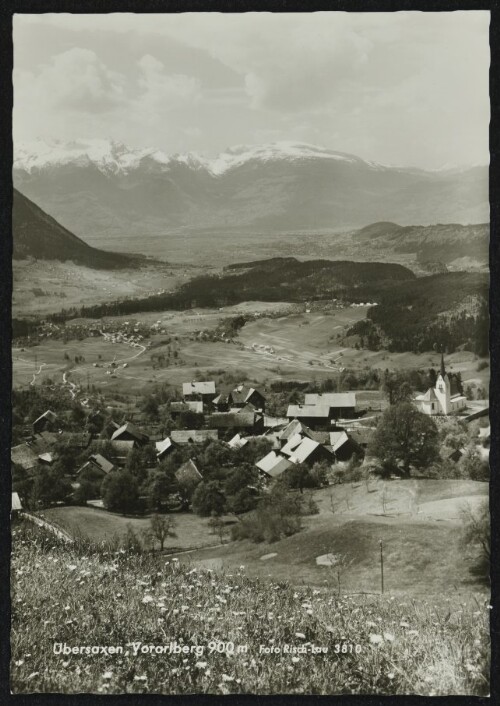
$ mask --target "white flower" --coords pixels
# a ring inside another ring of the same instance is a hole
[[[197,661],[199,662],[196,662],[195,666],[200,669],[205,669],[207,666],[207,662]]]
[[[301,639],[305,639],[305,634],[298,632],[297,633],[296,631],[295,636]]]
[[[230,675],[222,674],[222,680],[225,682],[229,682],[234,680],[234,677],[228,676]]]
[[[113,676],[111,671],[107,671],[102,675],[104,679],[111,679],[112,677]]]
[[[134,680],[137,681],[147,681],[147,677],[146,675],[142,675],[140,676],[134,676]]]
[[[394,679],[395,675],[394,673],[390,672],[391,673],[387,673],[389,674],[387,675],[390,680]]]
[[[77,566],[72,564],[73,565],[68,565],[68,569],[71,571],[73,571],[77,569]]]
[[[388,632],[384,632],[384,639],[391,642],[394,641],[394,636],[393,634]]]
[[[147,604],[153,602],[153,597],[149,595],[145,595],[142,600],[143,605],[144,604]]]
[[[299,657],[295,656],[294,655],[291,659],[291,661],[295,663],[299,662]]]
[[[383,639],[381,635],[375,634],[371,634],[369,639],[372,644],[381,644],[383,641]]]
[[[408,628],[409,627],[409,623],[408,622],[403,620],[403,621],[400,622],[400,627]]]

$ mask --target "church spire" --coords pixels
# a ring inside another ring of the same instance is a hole
[[[441,360],[440,373],[443,378],[444,378],[445,374],[446,374],[444,360],[444,355],[442,350],[441,355]]]

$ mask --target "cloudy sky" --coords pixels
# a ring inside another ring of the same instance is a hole
[[[15,15],[14,24],[14,140],[108,138],[136,147],[153,146],[169,153],[191,151],[213,155],[231,145],[291,141],[306,142],[346,152],[383,163],[434,168],[487,162],[489,110],[488,75],[490,58],[488,42],[489,16],[488,11],[446,13],[385,13],[221,14],[217,13],[73,15],[69,14]]]

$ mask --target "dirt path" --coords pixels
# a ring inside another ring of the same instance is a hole
[[[44,519],[38,516],[24,510],[23,515],[24,517],[38,526],[44,528],[53,534],[60,539],[67,543],[73,543],[74,539],[65,531],[57,527],[51,523]]]

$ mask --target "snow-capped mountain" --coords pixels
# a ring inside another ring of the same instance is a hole
[[[335,230],[357,228],[378,221],[393,221],[400,224],[477,223],[489,220],[487,167],[435,172],[380,165],[349,154],[307,144],[284,142],[266,145],[243,145],[230,148],[213,158],[193,153],[168,155],[154,148],[132,149],[120,143],[95,139],[68,143],[39,141],[16,145],[13,174],[16,187],[78,236],[96,244],[108,239],[164,234],[173,229],[225,229],[248,232],[252,230],[275,232],[323,229]]]

